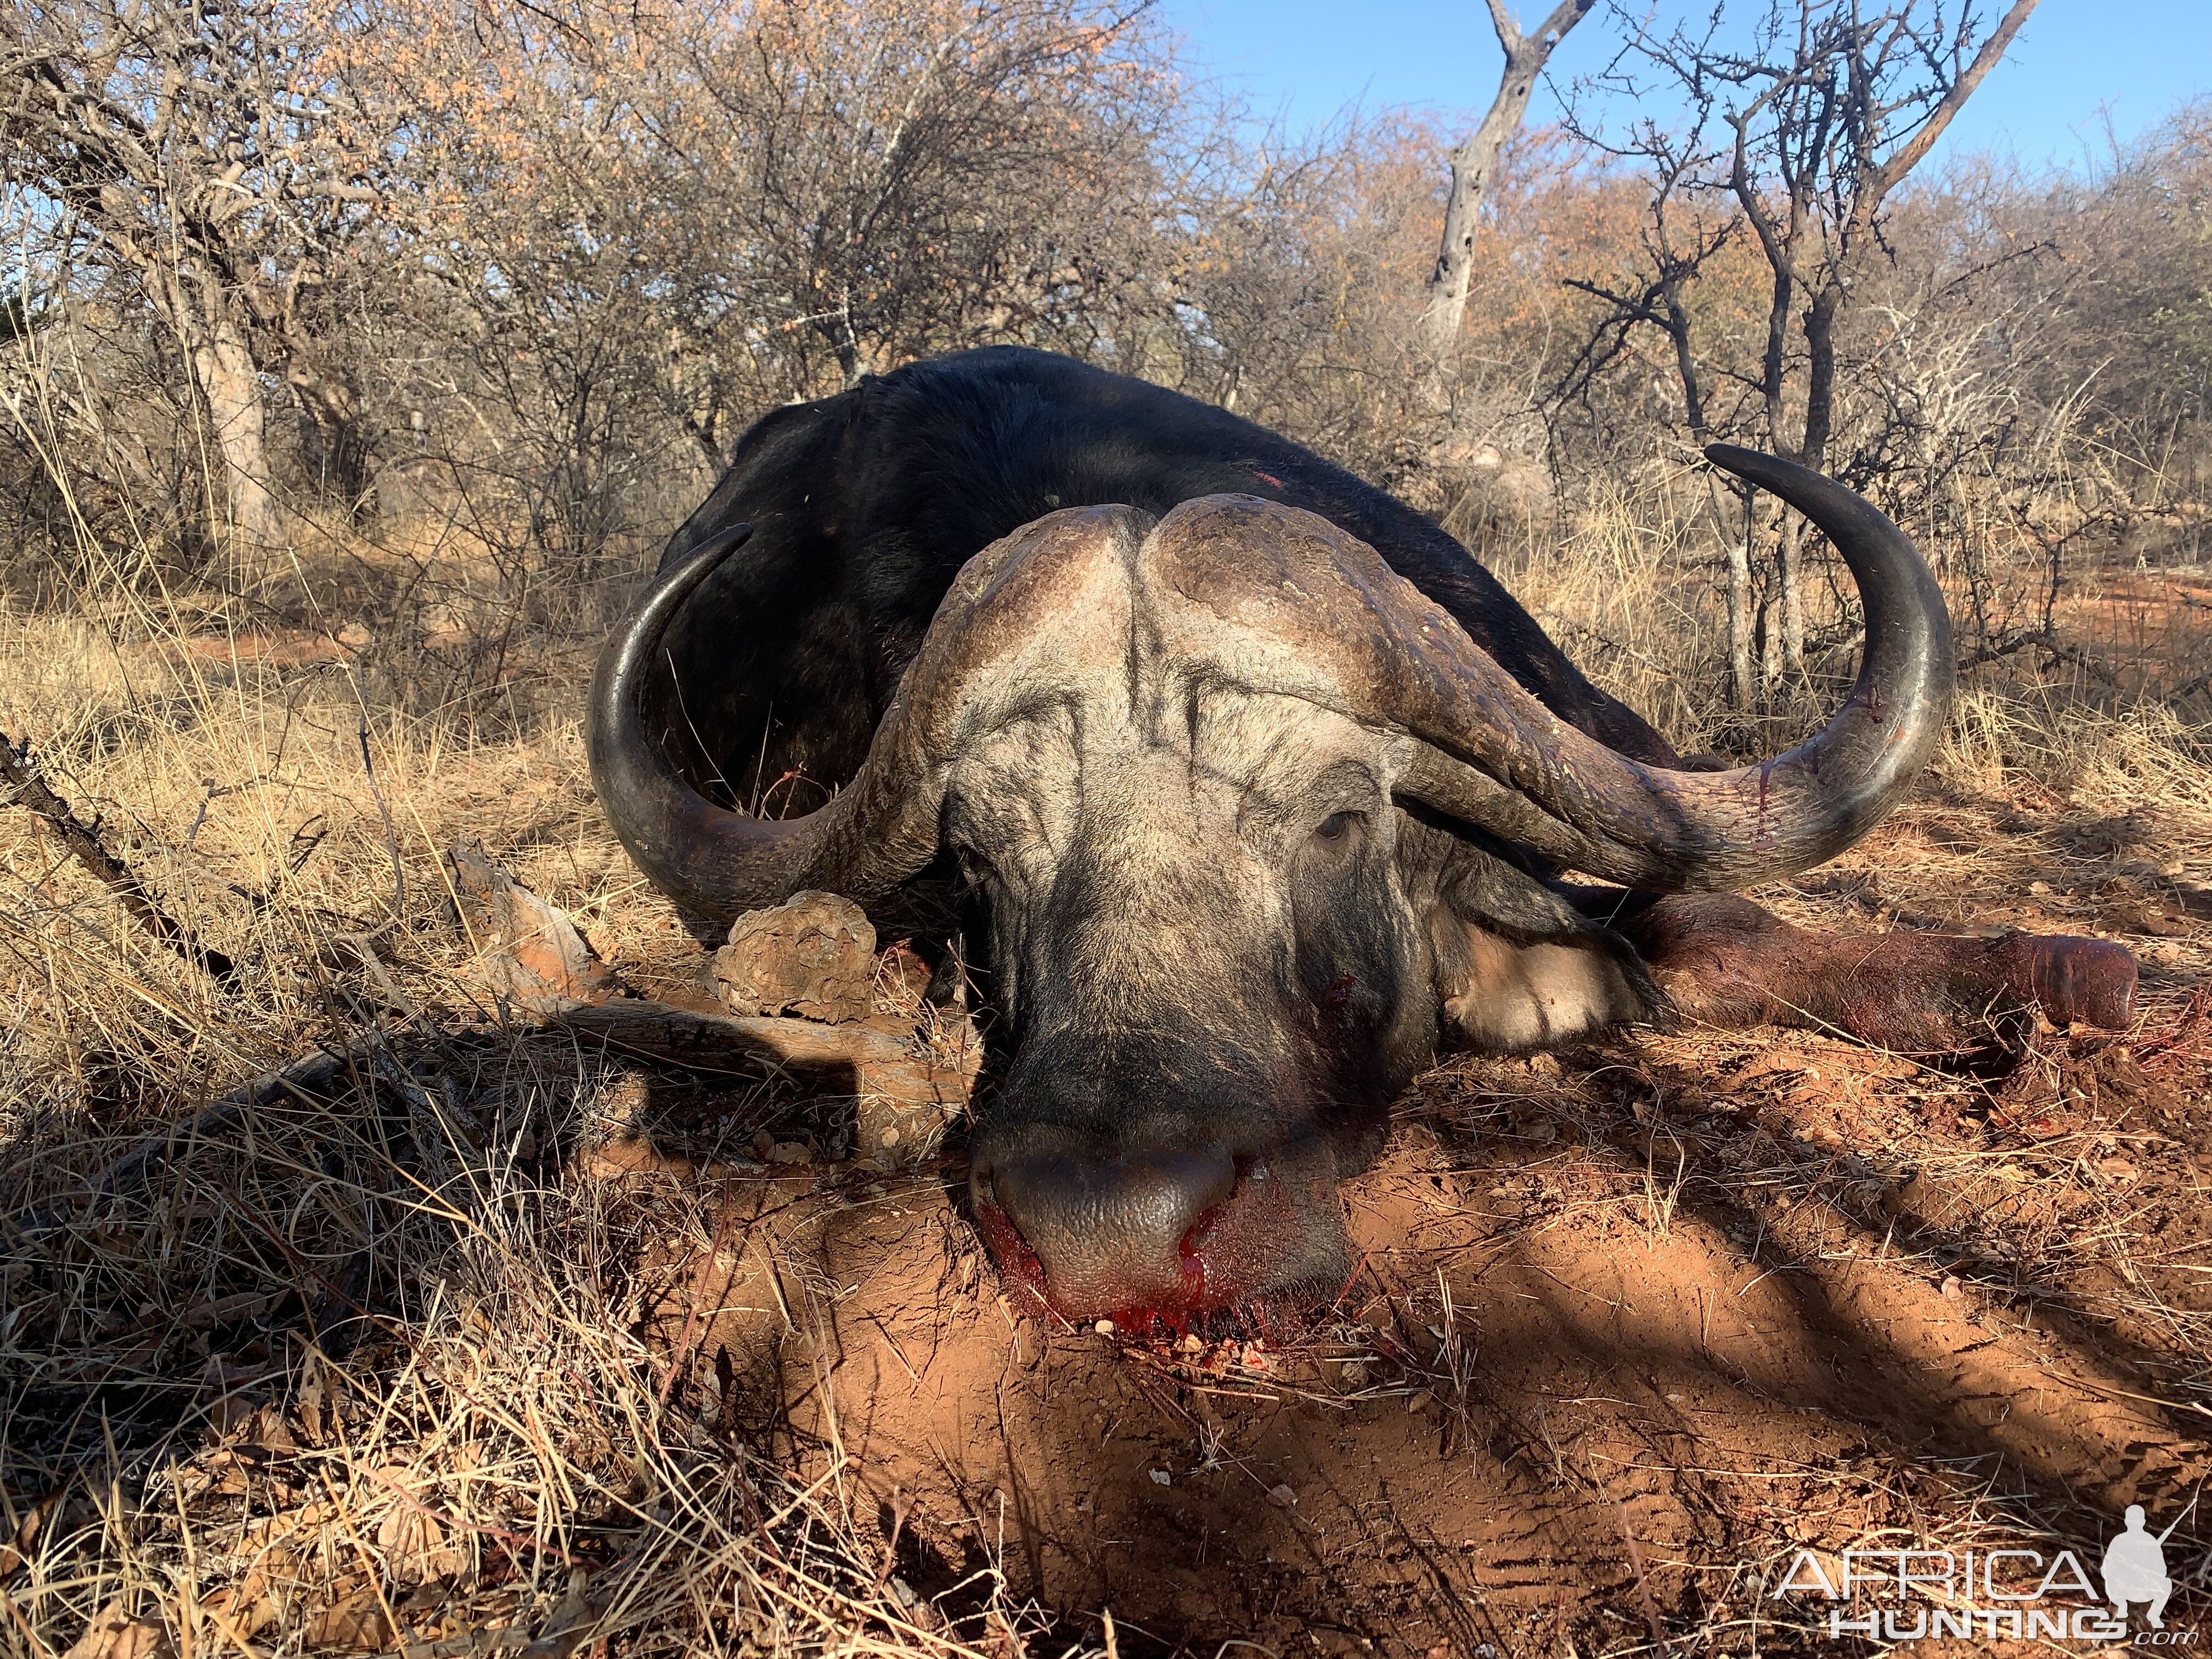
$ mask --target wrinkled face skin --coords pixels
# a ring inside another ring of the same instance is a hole
[[[1416,919],[1398,880],[1385,744],[1336,716],[1288,699],[1185,688],[1182,705],[1141,723],[1088,703],[1055,705],[991,735],[958,769],[947,806],[951,838],[990,902],[997,993],[1018,1022],[1018,1054],[976,1148],[976,1207],[1001,1266],[1071,1318],[1170,1319],[1259,1295],[1335,1291],[1346,1272],[1334,1185],[1374,1155],[1389,1095],[1424,1051],[1436,1018]]]
[[[1460,920],[1468,905],[1506,914],[1525,935],[1579,925],[1539,884],[1392,805],[1413,745],[1300,697],[1253,690],[1239,669],[1264,647],[1212,618],[1190,630],[1160,623],[1160,596],[1130,592],[1117,563],[1084,582],[1009,694],[976,709],[946,788],[943,833],[990,906],[994,1000],[1015,1020],[1016,1057],[975,1137],[970,1185],[977,1218],[1004,1274],[1066,1318],[1180,1327],[1218,1308],[1260,1313],[1336,1295],[1348,1272],[1336,1180],[1364,1166],[1382,1144],[1390,1097],[1433,1053],[1439,1025],[1476,982],[1528,976],[1529,952]],[[1544,946],[1569,962],[1565,1012],[1577,1027],[1628,1010],[1619,972],[1602,952]],[[1505,997],[1506,1043],[1554,1036],[1563,1003],[1540,988],[1526,1011]]]

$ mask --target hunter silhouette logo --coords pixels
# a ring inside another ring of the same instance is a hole
[[[2196,1631],[2167,1631],[2163,1615],[2176,1583],[2167,1569],[2164,1547],[2197,1505],[2195,1498],[2161,1532],[2150,1533],[2142,1505],[2130,1505],[2101,1557],[2102,1600],[2081,1559],[2071,1550],[1998,1549],[1960,1552],[1891,1548],[1828,1553],[1800,1548],[1771,1598],[1813,1593],[1828,1602],[1826,1634],[1832,1639],[1856,1635],[1895,1644],[1941,1638],[2113,1642],[2129,1639],[2130,1607],[2144,1606],[2146,1628],[2135,1632],[2131,1646],[2195,1648]]]
[[[2119,1620],[2128,1620],[2130,1603],[2148,1601],[2148,1623],[2154,1631],[2164,1629],[2163,1612],[2173,1586],[2166,1567],[2163,1546],[2197,1504],[2193,1497],[2190,1504],[2163,1532],[2154,1536],[2147,1532],[2145,1510],[2140,1504],[2128,1506],[2124,1516],[2124,1530],[2111,1540],[2102,1559],[2101,1573],[2107,1598]]]

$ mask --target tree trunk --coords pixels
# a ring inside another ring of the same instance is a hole
[[[1753,702],[1750,553],[1755,519],[1753,496],[1746,485],[1743,534],[1729,542],[1728,625],[1731,702],[1739,710],[1748,711]]]
[[[191,349],[191,364],[210,416],[230,527],[236,537],[251,546],[280,546],[285,538],[277,506],[270,491],[264,399],[252,358],[234,324],[223,318]]]
[[[1779,621],[1778,612],[1778,583],[1770,583],[1761,594],[1753,624],[1754,638],[1758,651],[1760,685],[1767,691],[1769,712],[1771,708],[1771,689],[1779,683],[1783,673]]]
[[[1786,434],[1786,337],[1795,286],[1785,253],[1775,257],[1768,315],[1766,341],[1762,358],[1761,392],[1771,453],[1787,456],[1792,449]]]
[[[1801,464],[1818,472],[1825,470],[1826,453],[1832,428],[1835,392],[1835,323],[1844,293],[1841,281],[1832,271],[1804,313],[1802,324],[1808,354],[1807,402],[1802,440],[1797,458]],[[1779,583],[1781,663],[1785,671],[1802,676],[1804,631],[1802,592],[1803,520],[1785,511],[1778,548],[1778,575]],[[1780,454],[1781,432],[1773,432]]]
[[[848,285],[840,310],[831,320],[830,336],[843,378],[843,389],[849,391],[857,386],[868,370],[863,359],[853,317],[851,293]]]
[[[1802,675],[1804,667],[1803,649],[1804,633],[1801,576],[1803,521],[1785,507],[1778,547],[1777,571],[1779,591],[1779,666],[1782,671]]]
[[[1420,323],[1421,344],[1426,356],[1440,365],[1449,359],[1456,343],[1472,283],[1473,255],[1482,198],[1502,147],[1520,128],[1535,78],[1540,74],[1553,49],[1595,4],[1595,0],[1562,0],[1533,35],[1524,35],[1504,9],[1504,0],[1490,0],[1492,21],[1506,58],[1499,88],[1492,105],[1476,131],[1449,155],[1451,182],[1439,252],[1429,281],[1429,300]]]
[[[1837,314],[1844,295],[1841,280],[1832,275],[1807,309],[1802,324],[1808,347],[1808,386],[1804,435],[1799,459],[1802,465],[1816,471],[1824,470],[1826,453],[1832,427],[1835,392],[1835,356],[1834,336]]]
[[[1674,348],[1678,378],[1684,396],[1686,420],[1695,441],[1702,447],[1709,438],[1708,422],[1692,348],[1690,318],[1681,301],[1678,284],[1670,281],[1662,293],[1667,311],[1665,327]]]

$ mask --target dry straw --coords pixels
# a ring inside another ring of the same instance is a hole
[[[240,560],[219,583],[172,587],[149,551],[91,549],[66,608],[0,612],[0,723],[145,900],[92,874],[19,781],[0,815],[0,1642],[21,1654],[128,1656],[401,1646],[407,1653],[1079,1653],[1130,1643],[1084,1611],[1032,1606],[997,1534],[981,1540],[988,1568],[933,1601],[915,1596],[848,1464],[839,1431],[794,1437],[775,1398],[751,1397],[696,1339],[657,1345],[652,1265],[775,1247],[776,1234],[704,1220],[696,1183],[595,1173],[590,1152],[635,1115],[641,1066],[521,1022],[480,981],[441,848],[473,835],[649,983],[680,981],[691,945],[618,854],[588,795],[576,718],[607,595],[507,589],[459,535],[378,545],[302,525],[296,553]],[[1802,1264],[1856,1251],[2006,1308],[2053,1304],[2141,1336],[2167,1407],[2204,1415],[2212,1360],[2194,1232],[2145,1230],[2172,1194],[2175,1133],[2064,1109],[2098,1055],[2046,1036],[2018,1072],[1995,1078],[1804,1040],[1695,1033],[1552,1065],[1462,1061],[1427,1079],[1401,1113],[1454,1212],[1487,1217],[1474,1267],[1527,1233],[1599,1220],[1662,1240],[1701,1204],[1740,1218],[1742,1247]],[[2201,571],[2077,585],[2062,618],[2103,672],[2028,651],[1976,672],[1930,780],[1881,843],[1767,899],[1799,919],[1879,927],[1974,921],[1992,895],[2027,896],[2039,926],[2134,927],[2149,991],[2126,1065],[2178,1079],[2212,1046],[2212,770],[2190,665],[2202,660]],[[1193,1405],[1213,1396],[1405,1404],[1462,1455],[1510,1422],[1562,1487],[1617,1505],[1607,1470],[1576,1453],[1557,1416],[1488,1389],[1478,1334],[1443,1273],[1407,1284],[1371,1274],[1319,1327],[1250,1365],[1243,1351],[1134,1345],[1125,1362],[1222,1468],[1236,1452]],[[1592,672],[1690,746],[1761,741],[1809,716],[1822,684],[1789,691],[1754,720],[1722,710],[1711,567],[1661,493],[1601,504],[1507,574]],[[1632,1635],[1669,1620],[1676,1650],[1737,1650],[1759,1632],[1769,1556],[1695,1560],[1635,1531],[1636,1571],[1577,1589],[1583,1622],[1616,1607]],[[1887,1462],[1876,1479],[1919,1547],[2094,1528],[2093,1508],[2057,1511],[1997,1470]],[[692,1127],[699,1164],[742,1182],[757,1137],[835,1154],[837,1131],[770,1079],[737,1078]],[[831,1285],[799,1251],[768,1273],[790,1353],[823,1357]],[[145,1137],[292,1065],[107,1182],[99,1173]],[[1738,1468],[1712,1476],[1711,1503],[1766,1478]],[[1825,667],[1849,671],[1848,629]]]

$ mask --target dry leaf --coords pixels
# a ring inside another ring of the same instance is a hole
[[[225,1635],[234,1641],[248,1639],[277,1619],[279,1609],[270,1591],[269,1578],[260,1565],[250,1569],[240,1581],[199,1599],[199,1610],[215,1619]]]
[[[133,1598],[127,1595],[116,1598],[97,1614],[66,1654],[64,1659],[171,1659],[176,1651],[163,1625],[157,1620],[133,1618],[128,1611]]]
[[[394,1505],[380,1522],[375,1540],[394,1570],[417,1577],[419,1565],[431,1552],[442,1549],[446,1542],[445,1529],[437,1520],[403,1502]]]
[[[394,1634],[380,1601],[373,1589],[363,1589],[346,1597],[311,1620],[303,1634],[304,1645],[310,1649],[340,1649],[356,1651],[379,1651],[391,1645]]]
[[[21,1520],[11,1541],[0,1545],[0,1582],[13,1574],[30,1556],[42,1528],[68,1488],[65,1482],[33,1504]]]

